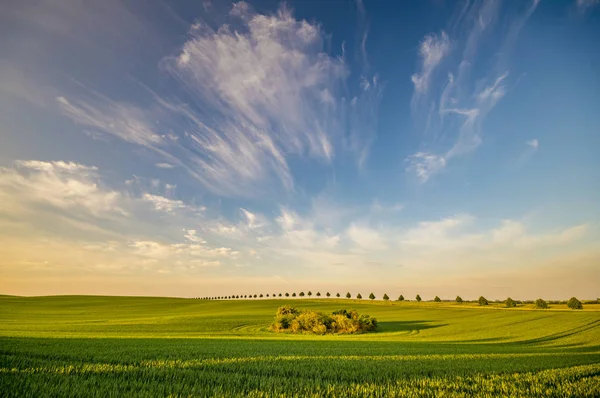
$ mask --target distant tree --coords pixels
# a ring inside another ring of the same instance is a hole
[[[321,296],[320,292],[317,292],[316,296],[319,297]]]
[[[292,297],[296,297],[296,294],[295,291],[292,295]]]
[[[328,298],[332,295],[328,292],[327,291],[326,295]]]
[[[299,295],[300,297],[304,297],[305,295],[305,293],[304,292],[300,292]]]
[[[341,296],[339,292],[336,294],[336,297],[340,298],[339,297]]]
[[[259,297],[262,298],[263,296],[263,294],[260,294]]]
[[[256,298],[257,298],[257,295],[255,293],[253,297]]]
[[[441,302],[441,298],[440,300],[439,296],[435,296],[434,301],[437,302]]]
[[[312,292],[311,291],[307,291],[309,292],[307,293],[309,297],[312,296]]]
[[[360,300],[361,298],[362,300],[362,297],[360,293],[358,293],[356,298]]]
[[[398,301],[404,301],[405,299],[403,295],[400,295],[398,299]]]
[[[383,295],[383,300],[386,301],[388,301],[389,300],[389,296],[386,294]]]
[[[546,301],[540,298],[535,301],[535,308],[540,309],[547,309],[548,307],[548,305]]]
[[[285,295],[285,297],[289,297],[289,293],[286,292]]]
[[[369,296],[369,299],[374,300],[375,299],[375,295],[371,292]]]
[[[416,301],[419,302],[422,300],[419,294],[417,294],[416,297]]]
[[[463,303],[463,299],[459,296],[456,296],[455,302],[456,301],[458,303]]]
[[[269,294],[266,294],[266,297],[269,297]]]
[[[282,297],[282,293],[279,293],[278,296],[281,297]]]
[[[488,301],[485,297],[481,296],[480,297],[478,300],[479,305],[481,306],[488,305]]]
[[[346,298],[349,299],[351,298],[351,294],[349,292],[346,294]]]
[[[512,298],[508,297],[505,301],[505,303],[506,307],[511,308],[516,307],[516,303]]]
[[[567,303],[567,306],[572,309],[582,309],[583,307],[582,303],[577,299],[577,298],[573,297],[569,299]]]

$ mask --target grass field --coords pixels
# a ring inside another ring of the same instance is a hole
[[[535,310],[527,306],[508,310],[494,305],[482,307],[471,304],[398,302],[388,303],[333,299],[214,301],[160,298],[98,297],[51,297],[29,298],[0,296],[0,396],[146,396],[289,397],[312,396],[316,397],[473,396],[600,396],[600,305],[586,305],[582,311],[567,310],[566,306],[554,305],[548,310]],[[267,330],[278,306],[284,304],[326,312],[342,308],[351,308],[378,318],[380,327],[378,332],[359,335],[296,335],[272,333]]]

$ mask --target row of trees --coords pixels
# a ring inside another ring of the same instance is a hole
[[[236,295],[227,296],[205,297],[199,298],[205,300],[217,300],[234,299],[261,298],[265,297],[263,294]],[[572,309],[582,309],[583,305],[579,299],[573,297],[567,301],[568,307]],[[529,303],[530,302],[516,301],[509,297],[503,302],[507,308],[511,308],[515,307],[519,304]],[[534,302],[536,308],[541,309],[548,309],[548,303],[544,300],[540,298]],[[267,298],[272,297],[297,297],[295,292],[291,294],[286,292],[287,293],[273,293],[272,295],[266,294]],[[489,305],[489,301],[481,295],[477,301],[479,305],[484,306]],[[298,294],[299,297],[310,297],[314,294],[310,291],[305,294],[303,291]],[[464,301],[459,295],[454,299],[458,303],[463,303]],[[385,293],[382,298],[386,302],[390,300],[390,297]],[[421,297],[418,293],[414,299],[418,302],[423,301]],[[367,297],[371,300],[375,300],[376,296],[372,293]],[[396,301],[405,301],[404,295],[400,295]],[[442,302],[439,296],[435,296],[433,302]],[[344,296],[348,299],[352,298],[350,291]],[[356,299],[360,300],[364,297],[358,292]],[[329,298],[331,295],[329,291],[324,295]],[[342,294],[336,293],[335,297],[340,298]],[[315,297],[321,297],[321,293],[317,292]]]

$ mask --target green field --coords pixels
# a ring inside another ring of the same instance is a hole
[[[360,396],[383,397],[406,396],[600,396],[600,305],[587,305],[580,311],[568,310],[565,306],[553,304],[549,310],[534,310],[528,306],[507,310],[498,305],[482,307],[473,304],[397,302],[390,303],[332,299],[214,301],[164,298],[94,297],[47,297],[31,298],[0,296],[0,395],[4,397],[21,396],[144,396],[291,397],[312,396],[345,397]],[[378,332],[359,335],[297,335],[273,333],[267,330],[278,306],[284,304],[326,312],[342,308],[351,308],[378,318],[380,326]]]

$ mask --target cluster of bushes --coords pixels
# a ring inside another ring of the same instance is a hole
[[[361,315],[353,309],[349,311],[344,309],[336,311],[331,314],[326,314],[310,310],[299,310],[289,305],[285,305],[278,308],[273,324],[271,325],[271,329],[276,332],[306,333],[310,333],[322,335],[327,333],[350,334],[369,332],[377,329],[377,320],[365,314]]]

